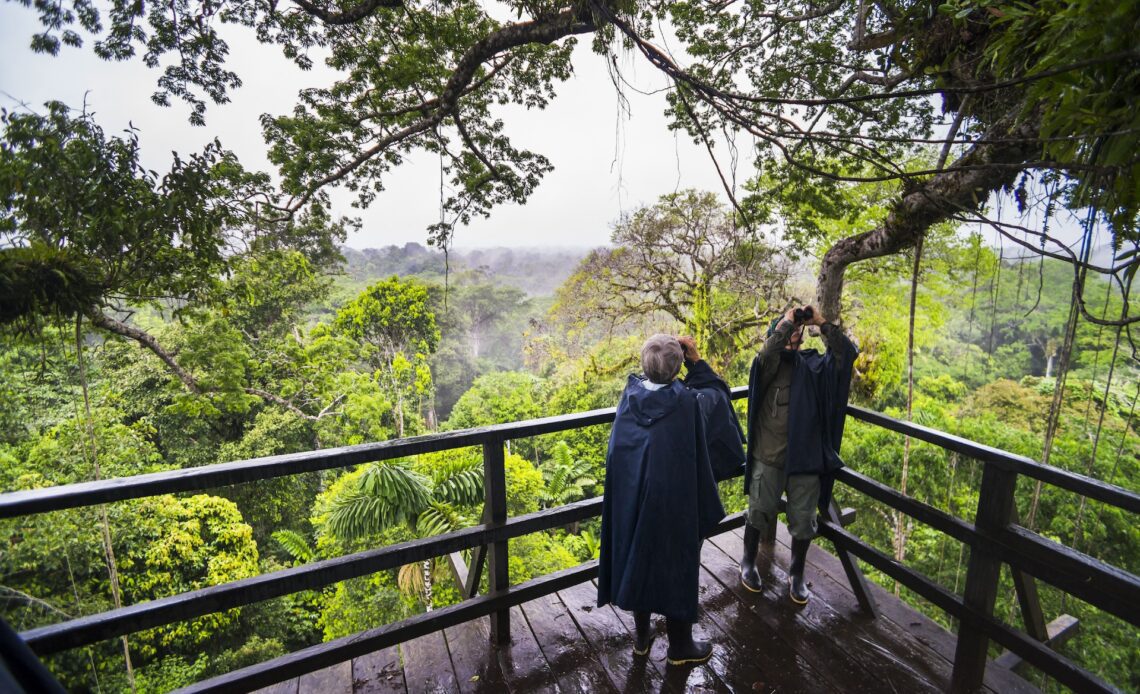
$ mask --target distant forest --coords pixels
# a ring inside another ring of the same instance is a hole
[[[371,248],[360,250],[342,246],[345,273],[353,280],[365,282],[390,275],[413,276],[442,283],[446,274],[493,277],[496,282],[522,290],[529,296],[550,296],[573,271],[579,260],[588,253],[589,249],[568,249],[533,247],[500,247],[469,249],[452,249],[446,252],[411,242],[401,246],[391,245],[377,249]]]

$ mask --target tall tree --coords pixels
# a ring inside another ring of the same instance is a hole
[[[719,370],[728,364],[741,348],[756,339],[756,331],[784,300],[792,265],[758,235],[737,227],[733,215],[720,204],[714,194],[689,190],[662,196],[655,205],[642,208],[622,218],[611,235],[615,248],[596,250],[584,259],[570,279],[559,289],[557,312],[572,324],[625,323],[656,314],[669,317],[697,340],[701,350]]]
[[[440,336],[432,310],[427,287],[415,281],[402,281],[395,276],[374,284],[340,309],[332,322],[332,329],[359,342],[363,348],[363,356],[378,378],[394,396],[396,403],[396,425],[398,436],[405,434],[405,399],[410,396],[425,396],[430,385],[430,372],[426,359],[437,347]]]

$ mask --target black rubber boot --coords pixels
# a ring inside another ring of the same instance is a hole
[[[669,643],[667,654],[667,664],[678,666],[688,666],[704,663],[712,656],[712,645],[704,641],[694,641],[692,637],[692,623],[682,622],[672,619],[666,619],[666,627]]]
[[[644,612],[634,611],[635,637],[634,647],[633,649],[634,655],[640,656],[644,656],[648,654],[653,641],[653,637],[650,619],[652,615],[648,612]]]
[[[806,555],[811,542],[810,540],[793,539],[791,548],[792,552],[792,562],[789,571],[789,596],[794,603],[801,605],[807,604],[811,596],[811,592],[807,588],[803,577],[806,560]]]
[[[746,522],[744,529],[744,552],[740,564],[740,576],[742,585],[749,591],[757,593],[761,592],[762,588],[761,578],[756,568],[755,562],[760,540],[760,531]]]

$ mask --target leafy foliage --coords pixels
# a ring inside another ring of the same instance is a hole
[[[268,186],[267,176],[245,172],[232,154],[215,142],[185,160],[176,156],[169,172],[161,178],[140,164],[137,133],[128,130],[126,137],[106,137],[89,112],[73,116],[62,103],[49,103],[47,115],[2,112],[0,119],[4,129],[0,161],[0,264],[4,301],[0,308],[0,322],[34,322],[43,316],[80,316],[117,300],[137,306],[168,297],[192,303],[204,299],[214,286],[230,242],[227,232],[241,224],[252,204],[249,200]]]
[[[584,498],[591,492],[598,482],[591,474],[591,465],[583,459],[573,459],[569,446],[563,441],[559,441],[551,451],[551,458],[542,465],[542,471],[545,484],[542,494],[543,505],[547,507],[560,506]]]

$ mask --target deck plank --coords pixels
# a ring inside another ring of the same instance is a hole
[[[504,694],[510,691],[504,678],[496,650],[490,639],[489,622],[486,616],[445,629],[445,634],[459,690],[464,694]]]
[[[402,644],[404,675],[408,694],[457,694],[459,690],[443,631],[438,631],[427,634]]]
[[[827,604],[840,614],[850,616],[853,622],[862,624],[870,632],[866,637],[868,643],[880,646],[904,668],[932,671],[939,673],[931,676],[931,681],[943,691],[949,687],[956,642],[956,636],[875,583],[867,582],[880,608],[880,617],[877,621],[863,617],[838,558],[825,549],[817,540],[809,550],[808,564],[819,571],[822,582],[819,589],[827,594]],[[1015,674],[1002,668],[988,667],[984,683],[986,690],[1004,694],[1032,694],[1040,690]],[[779,558],[776,563],[785,567],[790,559],[790,537],[784,524],[778,524],[777,543],[773,549]],[[741,530],[735,530],[731,533],[742,543]],[[900,654],[900,648],[915,650]]]
[[[299,678],[298,687],[299,692],[319,692],[323,694],[352,694],[353,686],[352,665],[351,661],[344,661],[334,665],[303,675]]]
[[[597,591],[594,583],[584,583],[559,591],[559,596],[584,638],[599,655],[599,661],[614,687],[623,692],[644,692],[677,691],[666,687],[662,673],[664,667],[647,657],[635,657],[632,652],[632,635],[613,608],[609,606],[596,607]],[[664,639],[663,631],[655,639],[655,646]]]
[[[497,648],[490,641],[488,618],[480,618],[263,690],[261,694],[293,694],[310,691],[328,694],[346,692],[345,683],[359,693],[397,692],[442,694],[504,694],[540,692],[658,693],[707,692],[779,692],[783,694],[813,694],[817,692],[938,692],[949,686],[955,636],[875,584],[870,587],[881,607],[878,620],[862,614],[838,559],[814,544],[808,557],[807,578],[816,597],[803,607],[788,600],[786,565],[790,562],[789,537],[781,524],[775,544],[762,547],[757,564],[767,585],[759,595],[740,586],[737,563],[742,547],[741,532],[733,531],[709,539],[702,548],[700,576],[700,617],[693,634],[714,644],[714,658],[702,666],[683,668],[666,666],[667,641],[663,617],[653,617],[654,641],[649,657],[632,655],[632,614],[608,605],[598,609],[596,584],[588,581],[511,609],[511,643]],[[990,666],[985,681],[988,692],[1036,693],[1033,685],[1011,673]]]
[[[585,639],[557,593],[523,604],[521,608],[534,633],[541,636],[537,643],[556,675],[558,688],[567,692],[617,692],[600,663],[597,653]]]
[[[745,659],[755,664],[758,670],[750,682],[754,691],[778,691],[785,692],[818,691],[821,686],[834,691],[840,690],[852,671],[848,658],[841,654],[836,655],[797,649],[800,628],[766,605],[757,605],[757,599],[739,584],[738,571],[734,562],[724,561],[724,554],[707,542],[702,552],[702,582],[708,582],[716,594],[706,594],[701,602],[704,610],[732,640],[732,647]],[[745,671],[740,671],[732,680],[737,683]],[[826,667],[817,667],[819,661],[826,662]],[[866,679],[865,673],[859,672],[859,679]]]
[[[542,653],[532,632],[520,609],[516,606],[510,609],[510,643],[499,648],[496,652],[503,677],[511,692],[552,692],[557,691],[554,674]]]
[[[855,597],[847,585],[845,575],[838,579],[809,560],[804,576],[814,594],[806,606],[797,606],[788,598],[788,575],[785,570],[791,558],[787,547],[778,542],[772,547],[762,546],[758,566],[763,565],[764,591],[754,602],[757,610],[771,613],[783,628],[788,648],[826,663],[847,661],[847,676],[854,678],[850,683],[859,682],[888,691],[909,692],[944,692],[949,682],[949,668],[939,657],[889,622],[868,617],[861,612]],[[721,551],[719,562],[734,568],[743,549],[742,538],[733,532],[715,537],[711,545]],[[836,567],[843,572],[837,559]]]
[[[694,635],[701,633],[713,646],[713,653],[709,666],[730,691],[742,688],[754,692],[771,692],[810,693],[824,690],[816,684],[820,679],[808,663],[800,658],[785,659],[786,649],[779,651],[772,650],[773,642],[778,649],[779,643],[767,630],[757,630],[755,623],[750,623],[747,607],[703,566],[700,571],[701,602],[699,619],[694,628]]]
[[[407,692],[398,645],[390,647],[353,659],[352,664],[353,690],[355,694],[394,694]]]
[[[664,680],[663,690],[674,692],[726,692],[733,689],[718,677],[714,669],[708,664],[697,667],[671,667],[667,665],[667,657],[668,643],[664,618],[658,615],[653,615],[652,621],[655,638],[648,656],[649,665],[655,669]],[[622,623],[628,634],[622,642],[622,649],[631,655],[634,629],[632,613],[613,607],[607,606]],[[694,628],[694,638],[707,639],[707,634],[699,622]],[[591,584],[593,589],[596,599],[596,584]]]

